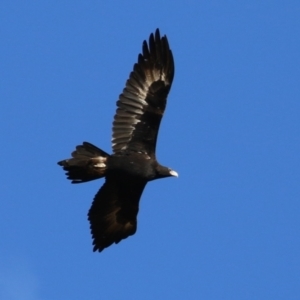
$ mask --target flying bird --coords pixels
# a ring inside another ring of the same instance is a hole
[[[149,36],[149,42],[144,41],[142,47],[142,53],[138,55],[138,59],[117,102],[117,107],[113,122],[112,144],[113,154],[109,154],[88,142],[84,142],[71,153],[72,157],[58,162],[66,172],[67,177],[74,183],[81,183],[105,177],[105,182],[95,196],[88,215],[93,242],[93,251],[101,251],[114,243],[118,243],[123,239],[134,234],[137,228],[137,216],[139,208],[139,201],[146,184],[153,180],[171,176],[178,177],[178,173],[167,167],[160,165],[156,159],[155,149],[160,124],[166,105],[167,97],[171,87],[174,75],[174,60],[166,36],[160,36],[159,28]]]

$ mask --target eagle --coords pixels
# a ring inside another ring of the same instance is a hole
[[[73,151],[70,158],[57,162],[66,172],[67,178],[74,183],[82,183],[105,177],[105,182],[95,196],[88,215],[93,243],[93,251],[100,252],[114,243],[118,243],[135,233],[137,228],[137,217],[141,195],[146,185],[149,181],[172,176],[179,177],[177,172],[158,163],[155,152],[157,139],[160,123],[166,107],[167,97],[171,87],[174,75],[174,62],[172,53],[166,36],[161,36],[158,28],[149,38],[149,42],[144,41],[142,45],[142,53],[138,55],[138,62],[134,64],[133,69],[117,102],[117,107],[113,122],[112,133],[112,146],[113,154],[109,154],[88,142],[84,142]]]

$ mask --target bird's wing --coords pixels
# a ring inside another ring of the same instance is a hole
[[[94,246],[93,251],[98,251],[100,252],[114,243],[118,243],[122,240],[135,233],[137,226],[137,215],[139,207],[139,201],[144,188],[146,184],[146,182],[128,178],[122,178],[114,176],[107,176],[105,182],[96,195],[88,214],[93,241]]]
[[[113,128],[112,147],[114,152],[117,153],[123,150],[130,150],[145,153],[151,157],[155,157],[155,151],[156,143],[160,122],[164,112],[166,105],[167,96],[171,87],[174,75],[174,65],[173,56],[166,36],[161,37],[158,28],[155,33],[150,35],[148,45],[146,41],[143,42],[142,54],[139,54],[138,61],[134,66],[129,78],[124,89],[117,102],[117,109],[114,117]]]

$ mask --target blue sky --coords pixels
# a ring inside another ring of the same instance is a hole
[[[2,1],[0,5],[0,134],[1,138],[0,241],[0,298],[14,300],[97,299],[300,299],[300,217],[300,159],[300,84],[300,1],[118,1],[30,1]],[[137,234],[99,253],[92,253],[91,237],[86,215],[95,194],[102,184],[102,180],[80,185],[70,185],[56,162],[69,156],[74,147],[84,141],[94,143],[107,152],[111,151],[111,130],[115,104],[141,48],[142,43],[157,27],[168,37],[175,59],[176,72],[165,115],[160,128],[157,150],[158,161],[179,171],[180,177],[148,183],[141,200]]]

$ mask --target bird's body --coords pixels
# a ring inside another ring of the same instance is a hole
[[[154,174],[152,166],[153,161],[147,154],[137,153],[137,154],[133,152],[129,153],[121,153],[119,154],[115,154],[110,157],[107,162],[108,168],[111,172],[116,173],[121,173],[126,176],[138,177],[145,180],[150,180],[154,178]]]
[[[85,142],[81,145],[77,146],[70,159],[63,160],[58,163],[67,173],[68,178],[74,183],[81,183],[105,177],[105,182],[96,195],[88,214],[94,246],[94,251],[100,251],[114,243],[118,243],[123,239],[135,233],[137,225],[137,215],[139,207],[139,200],[147,182],[157,179],[172,176],[178,176],[176,172],[159,164],[156,159],[155,151],[156,143],[160,122],[165,109],[167,96],[171,86],[174,74],[174,66],[173,57],[166,37],[160,37],[159,30],[156,30],[155,35],[151,34],[149,40],[149,46],[145,40],[143,46],[143,53],[139,55],[138,59],[122,93],[117,103],[117,109],[113,124],[113,136],[112,140],[113,154],[110,155],[90,143]]]

